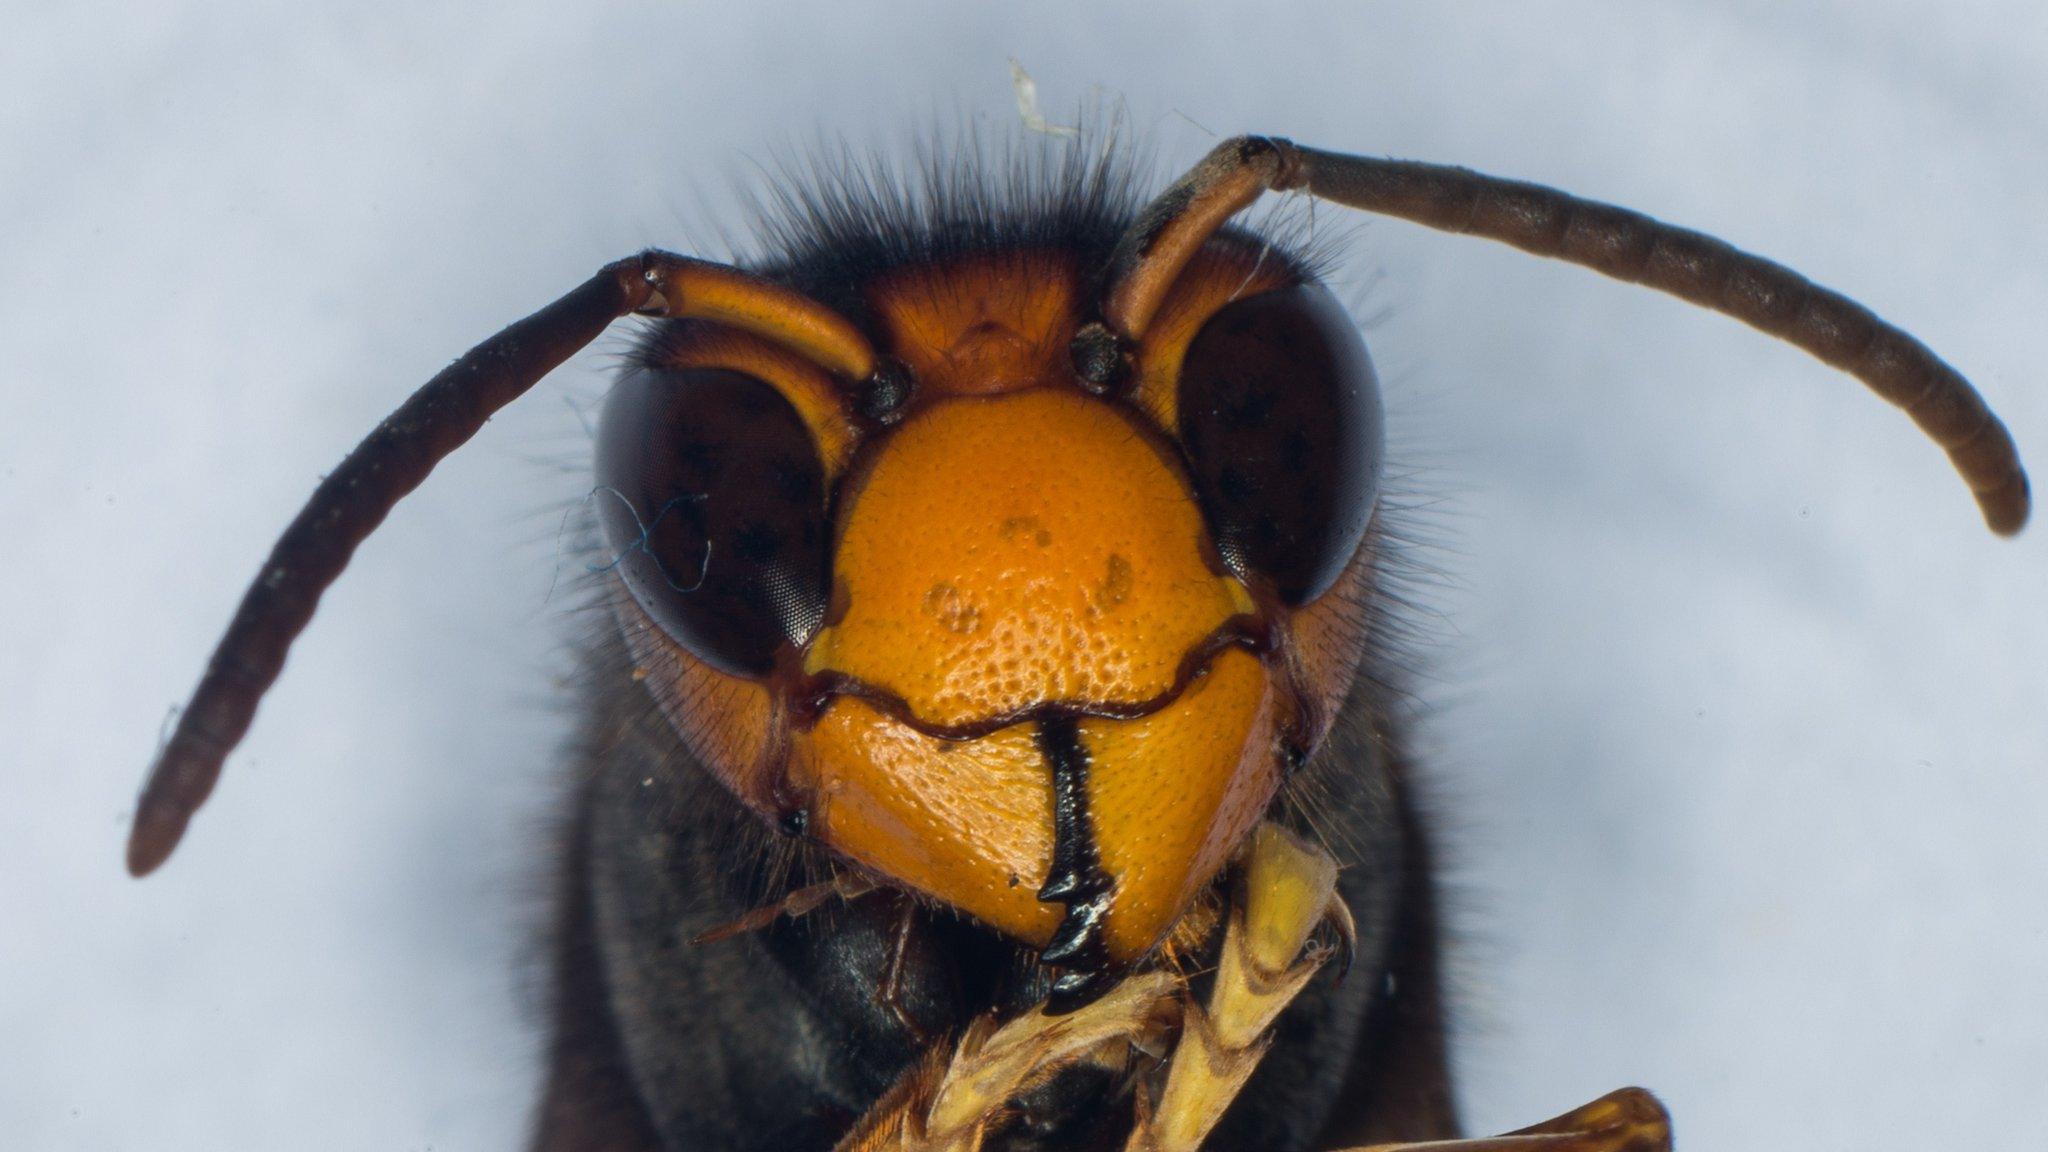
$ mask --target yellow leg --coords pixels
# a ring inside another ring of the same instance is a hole
[[[1646,1090],[1632,1087],[1618,1090],[1555,1119],[1500,1136],[1480,1139],[1372,1145],[1342,1152],[1670,1152],[1672,1147],[1669,1117],[1662,1105]]]
[[[1332,921],[1348,935],[1351,919],[1335,889],[1337,867],[1326,853],[1271,823],[1257,829],[1245,863],[1241,887],[1229,923],[1208,1008],[1188,1006],[1180,1039],[1157,1104],[1142,1115],[1126,1147],[1127,1152],[1195,1152],[1238,1093],[1269,1047],[1268,1027],[1329,958],[1329,950],[1309,948],[1318,927]]]
[[[1196,1152],[1267,1051],[1273,1021],[1330,957],[1331,949],[1313,947],[1314,934],[1326,923],[1348,938],[1351,920],[1335,889],[1336,865],[1323,851],[1271,824],[1260,826],[1248,851],[1207,1006],[1179,1003],[1185,989],[1179,977],[1158,970],[1129,977],[1101,999],[1068,1015],[1047,1016],[1041,1007],[997,1029],[986,1019],[970,1029],[948,1053],[937,1050],[899,1081],[840,1144],[837,1152],[978,1152],[990,1127],[1003,1119],[1008,1101],[1061,1070],[1083,1060],[1120,1061],[1134,1052],[1157,1052],[1179,1031],[1157,1100],[1141,1091],[1126,1152]],[[1649,1092],[1628,1087],[1555,1119],[1500,1136],[1477,1139],[1375,1145],[1346,1152],[1671,1152],[1669,1116]]]
[[[1176,1022],[1181,981],[1171,974],[1153,971],[1128,978],[1100,999],[1067,1015],[1049,1016],[1040,1007],[995,1030],[984,1024],[968,1030],[947,1059],[930,1058],[907,1074],[838,1146],[839,1152],[977,1152],[989,1125],[1000,1118],[1010,1099],[1068,1066],[1125,1044],[1153,1049],[1162,1043]]]

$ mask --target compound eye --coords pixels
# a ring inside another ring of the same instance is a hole
[[[1383,415],[1376,377],[1357,327],[1327,289],[1306,283],[1228,304],[1207,321],[1187,348],[1178,386],[1178,429],[1208,526],[1226,564],[1239,579],[1262,577],[1290,607],[1312,601],[1334,583],[1358,549],[1375,507],[1383,447]]]
[[[825,471],[809,431],[791,404],[775,388],[753,376],[721,369],[640,369],[619,380],[606,403],[598,439],[598,498],[607,552],[632,595],[662,629],[694,655],[722,672],[755,677],[769,672],[782,645],[803,646],[819,627],[826,599]]]

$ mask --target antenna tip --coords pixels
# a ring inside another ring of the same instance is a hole
[[[1997,535],[2008,538],[2016,536],[2023,530],[2029,519],[2031,510],[2030,484],[2025,472],[2016,468],[2007,482],[1992,490],[1976,493],[1986,525]]]
[[[145,801],[137,815],[127,844],[126,867],[131,876],[139,879],[148,876],[165,862],[180,842],[187,822],[185,818]]]

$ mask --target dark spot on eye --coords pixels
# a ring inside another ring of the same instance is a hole
[[[1241,432],[1253,432],[1266,429],[1273,419],[1274,399],[1270,394],[1255,391],[1258,385],[1250,381],[1238,381],[1235,401],[1222,408],[1225,423],[1233,430]]]
[[[785,456],[770,462],[771,488],[784,503],[801,504],[811,499],[814,480],[810,463]]]
[[[1299,430],[1293,430],[1280,437],[1280,457],[1286,467],[1292,470],[1301,470],[1312,466],[1315,449],[1308,436]]]
[[[677,463],[682,479],[704,485],[716,482],[722,470],[721,454],[716,446],[699,440],[687,440],[677,446]]]
[[[1246,502],[1257,494],[1258,487],[1244,469],[1225,464],[1217,472],[1215,483],[1218,493],[1224,501],[1233,504]]]
[[[780,551],[786,538],[784,533],[773,525],[760,521],[752,521],[741,525],[734,539],[735,550],[740,560],[758,563],[775,558]]]

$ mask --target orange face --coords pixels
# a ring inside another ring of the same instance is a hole
[[[1285,563],[1272,578],[1257,561],[1288,543],[1289,521],[1228,511],[1246,482],[1215,446],[1300,440],[1217,414],[1271,410],[1233,389],[1262,372],[1288,388],[1286,360],[1191,389],[1190,356],[1242,360],[1261,338],[1293,340],[1300,334],[1245,325],[1240,299],[1294,302],[1300,275],[1248,244],[1219,242],[1197,256],[1162,306],[1120,396],[1083,387],[1068,351],[1088,313],[1085,280],[1071,255],[1027,252],[896,272],[867,285],[864,302],[878,351],[900,362],[914,390],[885,423],[832,404],[818,374],[755,338],[705,325],[664,344],[656,371],[606,415],[607,450],[629,443],[607,479],[631,513],[606,520],[626,591],[614,601],[648,683],[697,756],[750,806],[883,880],[930,896],[1072,968],[1120,967],[1147,955],[1232,858],[1273,800],[1290,760],[1317,745],[1346,689],[1364,637],[1362,520],[1306,583]],[[1251,477],[1269,488],[1289,478],[1284,452]],[[813,574],[794,541],[814,537],[821,566]],[[1285,488],[1252,498],[1293,506]],[[690,409],[691,390],[723,398]],[[788,509],[761,494],[787,488]]]

